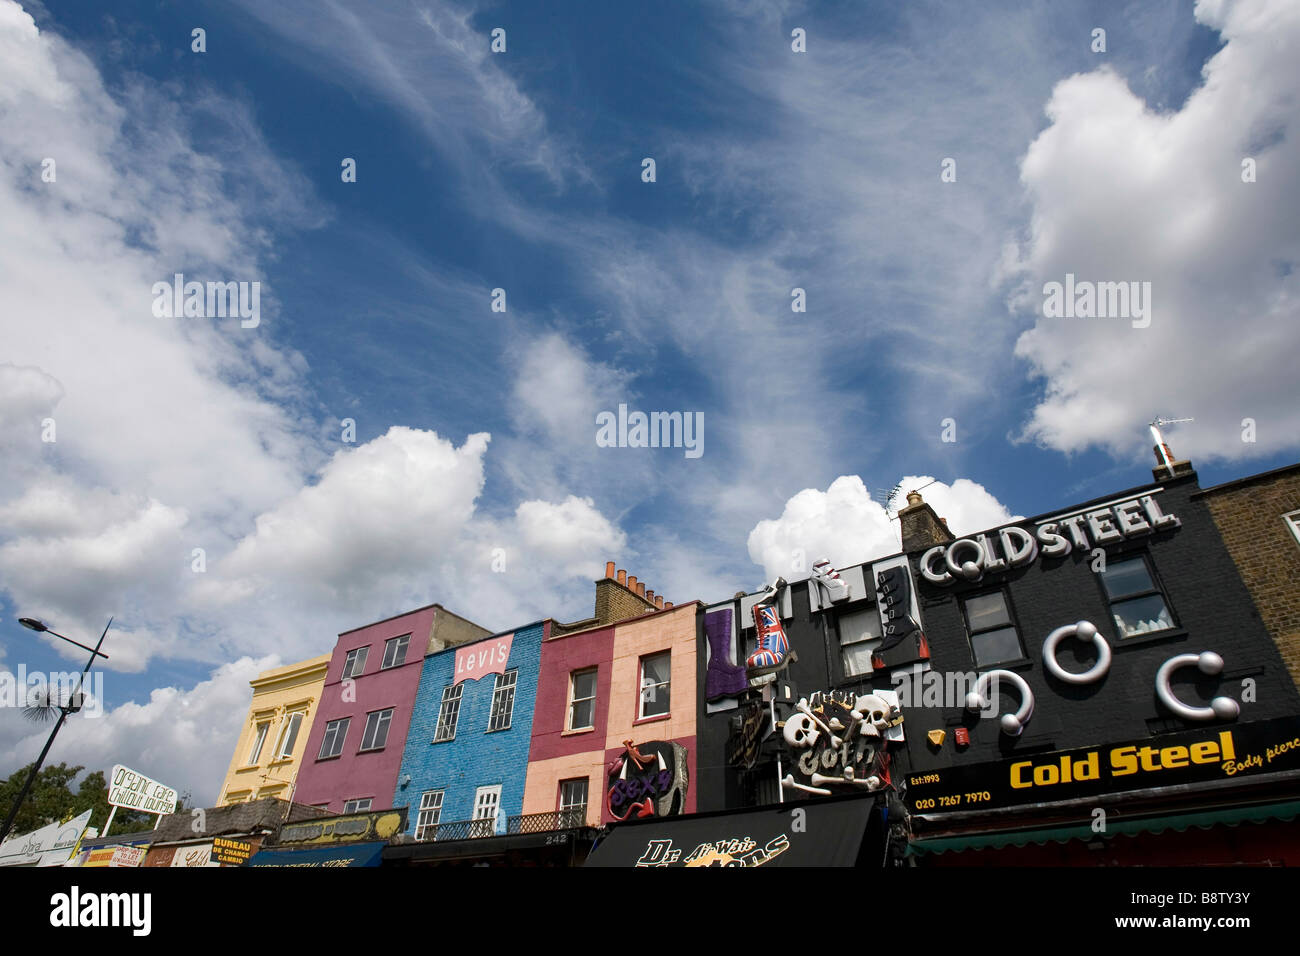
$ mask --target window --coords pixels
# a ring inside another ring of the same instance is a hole
[[[1120,638],[1171,629],[1174,623],[1161,591],[1155,583],[1145,558],[1140,555],[1131,559],[1110,563],[1100,574],[1110,606],[1112,616]]]
[[[434,742],[448,741],[454,739],[458,720],[463,683],[458,683],[444,688]]]
[[[838,622],[843,666],[845,677],[854,677],[872,673],[872,641],[878,641],[880,634],[879,616],[875,607],[871,606],[861,610],[840,614]]]
[[[572,673],[570,681],[570,700],[567,730],[594,729],[594,712],[597,682],[597,668]]]
[[[431,790],[423,793],[418,813],[415,838],[418,842],[428,839],[436,839],[436,829],[439,823],[444,794],[444,790]]]
[[[390,639],[386,642],[384,656],[381,669],[386,669],[398,666],[404,663],[411,635]]]
[[[364,671],[368,653],[368,646],[353,649],[347,653],[341,679],[346,679],[361,675]]]
[[[476,794],[473,821],[483,821],[471,827],[471,837],[477,837],[490,836],[495,832],[501,793],[501,785],[478,787]]]
[[[560,781],[559,810],[558,826],[563,827],[576,827],[585,825],[588,788],[588,778],[579,778]]]
[[[963,600],[970,643],[977,668],[982,669],[995,664],[1022,659],[1025,655],[1013,621],[1005,593],[999,591],[993,593],[968,597]]]
[[[371,712],[367,716],[367,721],[361,746],[362,751],[384,749],[394,709],[390,708],[382,711]]]
[[[372,798],[358,798],[345,801],[343,809],[344,814],[367,812],[371,810],[372,802]]]
[[[342,718],[327,723],[318,759],[324,759],[339,756],[342,752],[344,742],[351,718]]]
[[[1295,511],[1282,516],[1284,521],[1291,532],[1296,539],[1298,544],[1300,544],[1300,511]]]
[[[254,765],[258,763],[261,751],[270,726],[269,722],[258,723],[254,742],[248,757],[247,764]]]
[[[302,711],[289,714],[277,745],[275,759],[279,760],[288,758],[292,756],[304,715]]]
[[[488,732],[510,728],[517,676],[517,670],[509,670],[497,676],[491,706]]]
[[[670,698],[670,670],[671,660],[669,651],[641,658],[640,697],[639,717],[643,718],[668,714]]]

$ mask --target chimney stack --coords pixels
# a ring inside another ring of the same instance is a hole
[[[615,561],[606,561],[605,576],[596,582],[596,602],[594,620],[604,626],[667,607],[672,607],[671,603],[665,601],[663,595],[647,588],[646,583],[623,569],[618,568]]]
[[[898,511],[902,549],[909,553],[953,541],[954,537],[947,527],[946,521],[938,517],[930,505],[926,504],[918,491],[913,490],[907,493],[908,506]]]

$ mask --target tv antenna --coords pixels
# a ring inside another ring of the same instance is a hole
[[[1148,424],[1155,443],[1155,449],[1158,461],[1167,468],[1172,468],[1172,452],[1166,443],[1159,429],[1164,426],[1179,423],[1194,422],[1194,418],[1169,419],[1162,417],[1158,417]]]

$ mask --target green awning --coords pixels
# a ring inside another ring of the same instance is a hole
[[[1141,818],[1108,820],[1105,835],[1149,833],[1158,834],[1170,828],[1180,833],[1193,826],[1206,830],[1214,826],[1273,820],[1289,822],[1300,814],[1300,800],[1286,802],[1227,808],[1198,812]],[[1044,845],[1051,842],[1064,844],[1073,839],[1091,841],[1099,838],[1088,823],[1082,823],[1065,827],[1028,829],[913,840],[908,846],[907,855],[1011,846],[1022,847],[1029,844]]]

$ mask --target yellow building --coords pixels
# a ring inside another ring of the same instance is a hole
[[[315,658],[266,671],[250,682],[253,692],[252,702],[215,807],[269,797],[290,800],[299,766],[306,748],[312,722],[319,702],[331,656],[327,653]]]

